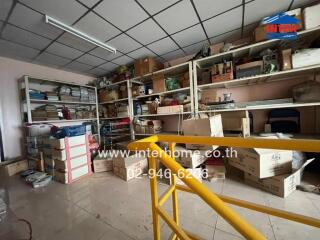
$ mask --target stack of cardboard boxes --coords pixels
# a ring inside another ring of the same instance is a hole
[[[247,149],[235,148],[237,155],[229,158],[229,164],[243,171],[245,182],[256,187],[257,187],[281,197],[286,197],[296,189],[296,186],[300,184],[303,168],[313,160],[306,161],[299,169],[292,169],[293,152],[289,150],[262,149],[258,148]]]

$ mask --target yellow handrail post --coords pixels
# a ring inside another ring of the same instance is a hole
[[[160,240],[160,219],[157,211],[158,205],[158,199],[157,180],[157,173],[156,175],[157,170],[156,166],[156,162],[155,158],[149,156],[148,159],[149,167],[149,171],[150,177],[149,175],[150,180],[151,198],[152,208],[153,226],[154,240]]]
[[[173,217],[177,225],[179,225],[179,215],[178,202],[178,198],[176,186],[176,175],[171,172],[171,185],[175,186],[174,187],[174,189],[172,193],[172,197],[173,213]],[[174,160],[175,143],[169,143],[169,148],[171,155],[171,156]],[[176,236],[172,238],[172,239],[176,239]]]

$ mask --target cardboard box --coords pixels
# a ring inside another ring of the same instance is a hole
[[[231,62],[228,62],[224,63],[214,64],[211,70],[211,79],[213,83],[216,82],[225,81],[234,79],[233,70],[233,63]]]
[[[91,168],[91,165],[86,165],[72,170],[71,175],[71,180],[69,180],[68,175],[68,173],[63,171],[57,170],[55,169],[53,174],[54,174],[53,178],[57,181],[65,184],[69,184],[80,179],[81,178],[85,176],[89,176],[90,174],[89,168]]]
[[[118,176],[126,181],[128,181],[137,177],[147,172],[148,167],[148,163],[147,158],[140,156],[137,154],[131,156],[122,158],[121,156],[113,159],[113,168],[114,174]]]
[[[93,160],[93,168],[95,173],[101,172],[105,172],[112,171],[113,169],[113,159],[111,158],[107,158],[105,159],[97,159]]]
[[[188,168],[192,168],[192,169],[197,167],[206,161],[206,152],[205,150],[199,151],[194,151],[188,150],[185,148],[181,146],[177,146],[176,145],[175,150],[179,155],[179,157],[177,157],[174,159],[184,167]]]
[[[263,41],[267,39],[267,34],[265,28],[265,26],[264,25],[260,25],[262,26],[257,26],[259,27],[255,28],[254,33],[254,38],[255,42],[258,42]]]
[[[23,171],[28,170],[28,160],[21,160],[19,161],[18,161],[1,166],[1,172],[6,176],[12,176]]]
[[[308,7],[303,10],[303,14],[304,24],[305,29],[311,29],[319,26],[320,24],[320,13],[319,15],[320,9],[320,4],[315,5],[310,7]]]
[[[118,90],[114,89],[101,89],[99,92],[99,102],[104,102],[111,101],[119,99],[119,94]]]
[[[161,120],[141,120],[140,122],[135,124],[134,126],[135,130],[135,133],[140,134],[153,134],[160,133],[162,130],[162,124]]]
[[[200,79],[198,76],[198,85],[202,85],[211,83],[211,71],[203,71],[201,74]]]
[[[201,92],[201,102],[202,104],[206,104],[214,102],[218,102],[219,101],[217,92],[219,92],[215,89],[206,89],[202,91]]]
[[[208,118],[198,119],[190,119],[184,120],[182,124],[182,128],[184,133],[184,135],[199,136],[224,137],[223,136],[223,130],[221,116],[220,114],[218,115],[212,116]],[[217,146],[213,146],[198,144],[186,144],[186,148],[195,150],[198,149],[205,150],[217,148]]]
[[[281,70],[283,71],[292,69],[292,49],[285,49],[287,50],[282,50],[281,53]]]
[[[158,107],[157,110],[157,114],[161,114],[176,113],[183,113],[183,105],[176,105],[174,106],[170,106]]]
[[[238,148],[233,148],[237,153],[237,157],[235,156],[229,159],[229,164],[243,171],[251,174],[259,178],[265,178],[272,177],[277,175],[289,173],[291,172],[292,164],[293,152],[288,150],[278,150],[270,149],[252,148],[248,149]]]
[[[164,65],[160,62],[157,61],[153,58],[149,57],[147,58],[139,59],[134,61],[134,64],[135,76],[140,76],[157,71],[163,69]]]
[[[84,155],[77,157],[70,160],[70,165],[71,169],[77,168],[78,167],[82,165],[87,165],[88,163],[88,157],[87,155]],[[68,168],[67,163],[67,161],[65,161],[54,159],[54,167],[55,169],[63,172],[67,172]]]
[[[128,94],[127,85],[123,85],[125,84],[121,85],[120,84],[119,91],[120,95],[119,93],[120,96],[118,96],[122,99],[124,98],[128,98]]]
[[[292,192],[296,190],[296,186],[300,184],[303,173],[304,167],[314,160],[315,159],[310,159],[305,162],[300,168],[291,173],[272,177],[263,179],[260,179],[248,173],[245,173],[245,182],[253,186],[274,194],[276,195],[284,198],[291,194]]]
[[[232,42],[232,45],[231,50],[234,49],[249,45],[252,43],[252,37],[245,37],[247,38],[242,38]]]
[[[241,64],[236,66],[236,76],[237,78],[248,77],[261,74],[263,73],[263,62],[261,59],[260,61],[256,61],[245,63],[246,64]]]
[[[118,106],[117,107],[117,117],[128,117],[129,115],[129,106],[127,105],[120,105]]]
[[[219,42],[221,43],[217,43],[210,46],[210,51],[211,55],[215,55],[221,53],[224,46],[224,42]]]
[[[69,157],[71,158],[75,158],[81,155],[83,155],[87,154],[87,149],[85,145],[77,147],[73,147],[68,150],[63,149],[63,150],[56,149],[52,149],[51,152],[52,159],[56,160],[65,161],[66,161],[67,157],[67,152],[65,151],[69,151]]]
[[[247,137],[250,136],[250,119],[246,111],[238,111],[234,112],[227,112],[221,113],[222,117],[222,123],[224,132],[225,131],[234,131],[241,132],[243,137]]]
[[[190,71],[186,72],[182,75],[181,80],[181,84],[182,88],[190,87],[190,83],[189,72]]]
[[[68,141],[69,147],[73,147],[78,145],[82,145],[86,144],[86,135],[79,135],[81,136],[68,137]],[[52,149],[65,149],[66,147],[65,142],[65,138],[60,139],[56,139],[53,138],[49,139],[49,144]]]
[[[165,80],[164,75],[163,73],[158,73],[160,74],[156,74],[152,75],[153,88],[153,92],[156,93],[165,92],[166,90]]]

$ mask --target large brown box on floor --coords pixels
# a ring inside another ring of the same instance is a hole
[[[212,67],[211,72],[211,79],[212,83],[217,82],[231,80],[234,78],[233,73],[233,63],[231,62],[225,62],[227,63],[222,63],[216,64]]]
[[[292,164],[293,152],[288,150],[263,149],[259,148],[251,148],[247,149],[239,148],[234,148],[237,154],[237,156],[234,155],[233,157],[229,158],[229,164],[243,171],[251,174],[258,178],[266,178],[271,177],[282,174],[290,173],[292,168]]]
[[[112,171],[113,169],[113,159],[111,158],[106,158],[102,159],[94,159],[93,162],[93,169],[95,173],[102,172]]]
[[[153,58],[149,57],[147,58],[139,59],[134,61],[134,64],[135,76],[139,76],[154,72],[160,70],[164,68],[164,65]]]
[[[16,162],[10,163],[6,165],[1,166],[0,171],[1,169],[0,173],[6,176],[12,176],[20,172],[24,171],[28,169],[28,160],[21,160]]]
[[[166,90],[164,74],[162,73],[158,73],[160,74],[155,74],[152,76],[153,88],[153,92],[156,93],[165,92]]]
[[[300,184],[303,172],[304,167],[314,160],[315,159],[310,159],[305,162],[300,168],[295,170],[291,173],[272,177],[263,179],[260,179],[248,173],[245,173],[244,178],[246,183],[248,183],[248,184],[256,187],[284,198],[286,197],[294,191],[296,190],[296,186]]]

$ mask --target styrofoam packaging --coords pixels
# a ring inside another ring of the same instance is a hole
[[[292,64],[293,68],[298,68],[310,66],[318,64],[320,64],[320,57],[319,59],[320,52],[320,48],[313,48],[311,49],[304,49],[296,51],[293,55],[292,53]]]
[[[77,157],[70,160],[70,165],[71,169],[72,169],[76,168],[80,166],[88,163],[88,157],[87,155],[83,155],[78,157]],[[54,161],[54,168],[58,170],[65,171],[67,171],[68,167],[67,165],[67,161],[55,160]]]
[[[78,145],[84,145],[86,142],[86,135],[79,135],[81,136],[69,137],[68,136],[69,147],[77,146]],[[60,149],[65,149],[66,147],[65,143],[65,139],[63,138],[61,139],[50,139],[50,142],[51,148]]]
[[[320,24],[320,4],[318,4],[313,6],[305,8],[303,11],[304,23],[305,29],[311,29],[319,26]]]
[[[69,150],[70,158],[74,158],[87,153],[87,149],[85,145],[84,146],[74,147],[70,148]],[[62,150],[55,149],[51,149],[52,158],[56,160],[58,160],[65,161],[67,157],[66,151],[68,151],[64,149]]]

